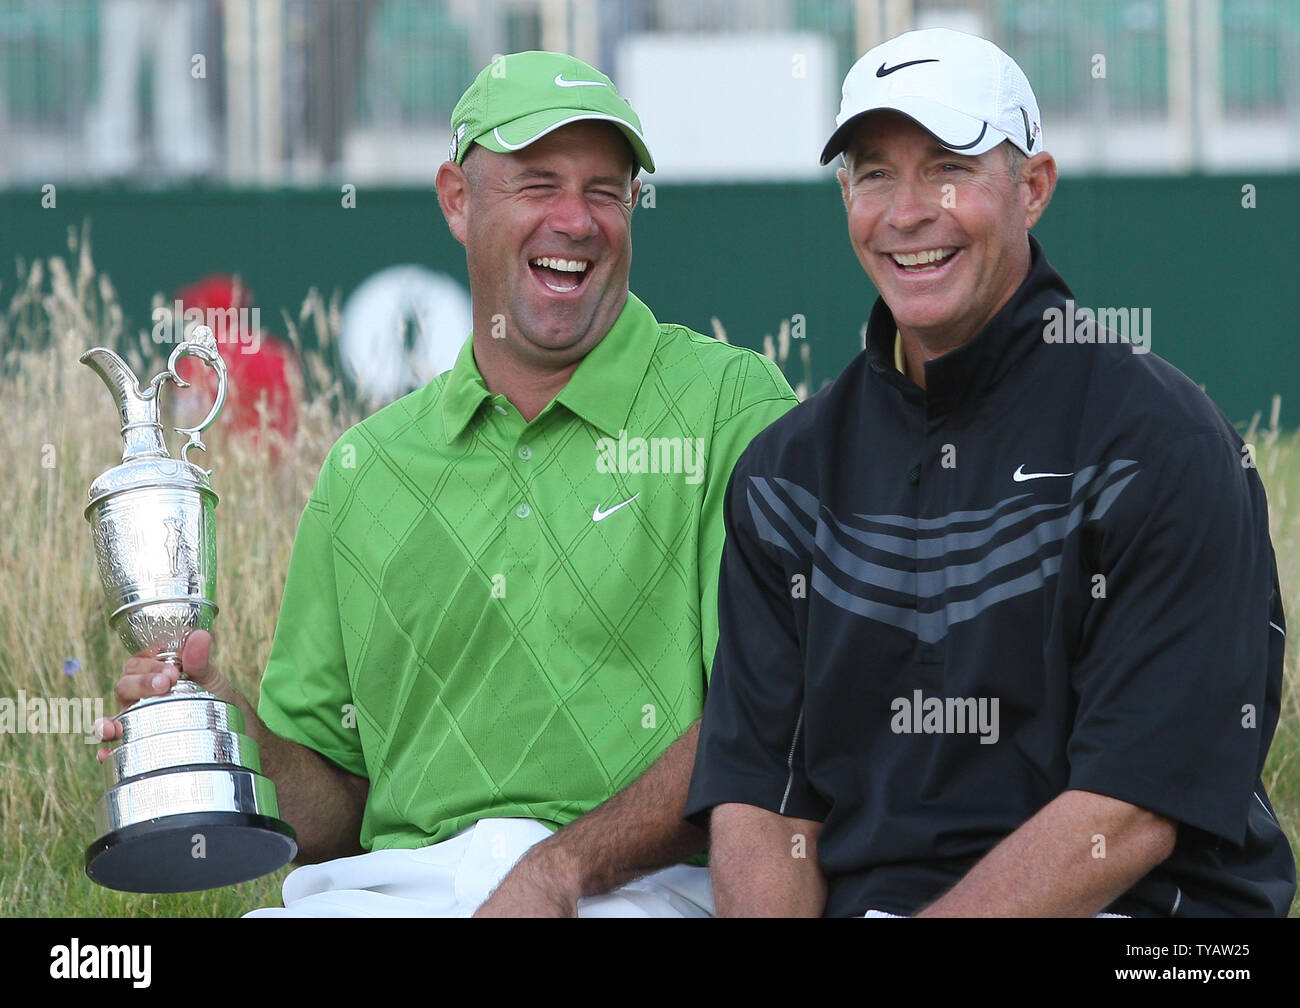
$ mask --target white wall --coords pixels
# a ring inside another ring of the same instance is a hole
[[[629,36],[620,44],[613,79],[641,117],[648,144],[657,164],[654,181],[682,181],[817,178],[827,172],[818,165],[819,153],[832,132],[839,103],[839,83],[830,46],[826,37],[810,33],[754,33],[717,35],[643,34]]]

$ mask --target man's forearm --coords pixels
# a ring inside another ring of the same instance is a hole
[[[721,804],[713,810],[711,821],[711,873],[718,916],[819,916],[824,912],[827,890],[817,853],[817,840],[822,823],[788,817],[760,808],[742,804]]]
[[[956,886],[917,916],[1094,916],[1172,853],[1177,829],[1169,820],[1119,800],[1078,790],[1064,792],[989,852]]]
[[[532,848],[511,874],[521,873],[539,884],[559,886],[568,898],[575,899],[600,894],[648,873],[679,862],[705,849],[708,834],[683,820],[682,815],[694,761],[699,729],[698,720],[628,787]]]
[[[340,768],[307,747],[274,734],[263,722],[247,699],[224,680],[207,688],[222,699],[235,704],[245,715],[245,732],[257,743],[261,758],[262,773],[275,783],[280,817],[294,828],[298,838],[299,850],[294,863],[309,864],[361,853],[360,828],[369,782]]]

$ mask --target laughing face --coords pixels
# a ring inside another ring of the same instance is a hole
[[[848,167],[839,172],[850,238],[859,260],[890,309],[902,334],[919,339],[930,351],[945,352],[971,340],[1007,302],[1027,275],[1031,260],[1026,231],[1036,223],[1049,200],[1056,175],[1051,156],[1043,152],[1020,167],[1020,182],[1013,178],[1005,152],[999,146],[974,158],[948,150],[906,116],[878,111],[864,117],[845,156]]]
[[[496,360],[529,370],[556,371],[576,365],[609,331],[626,302],[631,255],[630,219],[641,182],[633,179],[631,148],[615,128],[605,123],[585,121],[562,127],[514,154],[500,154],[475,146],[461,167],[445,163],[438,176],[439,196],[453,234],[466,246],[474,314],[475,354],[481,368]]]

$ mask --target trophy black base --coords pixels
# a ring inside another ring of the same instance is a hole
[[[285,822],[269,816],[239,812],[195,812],[167,816],[146,822],[123,826],[102,836],[85,850],[85,872],[93,882],[114,890],[139,893],[170,893],[191,892],[238,884],[263,876],[286,865],[297,853],[296,834]]]
[[[170,694],[141,700],[118,716],[123,741],[104,765],[113,785],[95,806],[96,841],[85,850],[85,871],[92,881],[115,890],[145,893],[191,892],[243,883],[281,868],[297,854],[296,833],[281,819],[274,783],[261,774],[257,743],[242,733],[243,717],[239,708],[183,681]]]

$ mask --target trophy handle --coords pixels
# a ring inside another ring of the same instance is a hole
[[[228,374],[226,366],[218,351],[216,341],[211,328],[205,325],[197,327],[189,338],[176,346],[169,357],[167,369],[156,376],[151,383],[155,395],[164,381],[170,380],[179,388],[187,388],[191,385],[180,377],[176,369],[177,363],[182,356],[194,356],[204,361],[217,373],[218,387],[214,402],[207,416],[193,428],[173,428],[177,433],[187,435],[188,439],[180,450],[180,456],[189,462],[188,452],[196,447],[206,452],[206,448],[200,436],[218,417],[226,400],[228,384]]]

